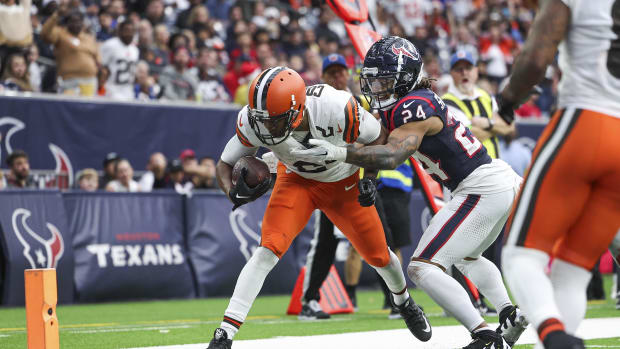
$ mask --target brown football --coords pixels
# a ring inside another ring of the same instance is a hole
[[[270,179],[271,174],[270,173],[268,165],[260,159],[253,156],[249,155],[240,158],[235,164],[232,171],[232,182],[235,186],[241,174],[241,170],[246,167],[247,173],[245,179],[248,186],[252,188],[256,186],[266,180]]]

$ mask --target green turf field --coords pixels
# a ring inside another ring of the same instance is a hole
[[[228,302],[225,298],[191,300],[140,302],[58,306],[61,348],[68,349],[126,348],[131,347],[201,343],[208,342],[214,328],[218,326]],[[259,296],[240,332],[235,336],[235,340],[266,338],[281,336],[298,336],[404,328],[401,320],[387,320],[387,310],[380,310],[384,298],[380,291],[360,291],[358,295],[359,301],[359,312],[353,315],[335,315],[328,321],[301,322],[294,316],[284,315],[291,296]],[[0,349],[26,348],[25,313],[24,308],[2,308],[0,312]],[[443,311],[423,292],[415,290],[412,294],[415,300],[423,306],[433,326],[456,325],[456,319],[443,317]],[[620,310],[615,310],[615,302],[609,298],[605,301],[589,302],[587,318],[620,317]],[[620,347],[620,338],[592,340],[587,342],[592,347]],[[611,277],[605,277],[605,291],[610,292]],[[516,348],[532,348],[532,345],[523,345]],[[497,322],[497,318],[489,318],[489,322]]]

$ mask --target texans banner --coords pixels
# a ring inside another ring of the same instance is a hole
[[[66,217],[61,194],[57,191],[31,191],[25,190],[15,191],[0,191],[0,240],[2,247],[2,257],[0,261],[4,275],[0,279],[2,283],[2,304],[15,306],[24,304],[24,269],[54,268],[57,270],[58,294],[58,302],[63,303],[69,303],[73,301],[74,259],[72,245],[72,237],[67,225]]]
[[[150,194],[84,193],[65,193],[65,203],[70,230],[74,233],[73,242],[75,257],[75,280],[76,298],[80,301],[91,301],[154,298],[191,298],[195,296],[195,289],[184,237],[184,197],[173,192],[161,193]]]
[[[187,242],[190,247],[190,257],[195,268],[198,287],[198,297],[231,296],[239,273],[260,243],[262,218],[270,195],[266,195],[233,211],[231,202],[222,194],[194,194],[187,202]],[[290,293],[294,287],[296,279],[305,262],[314,226],[314,215],[305,228],[293,242],[285,254],[268,276],[260,294],[279,293]]]
[[[327,0],[327,4],[331,7],[335,14],[342,18],[345,22],[357,22],[361,23],[366,21],[368,18],[368,8],[365,0]]]
[[[239,107],[234,105],[209,108],[198,105],[167,105],[156,103],[125,103],[87,99],[62,99],[54,96],[46,97],[12,97],[0,96],[0,166],[6,168],[5,158],[16,148],[28,152],[31,169],[49,170],[63,175],[62,183],[51,183],[47,186],[70,188],[74,183],[74,173],[86,167],[101,169],[103,159],[109,151],[129,159],[135,170],[143,170],[151,153],[160,151],[170,158],[176,158],[184,148],[192,148],[198,156],[210,156],[217,159],[228,140],[234,133],[234,127]]]

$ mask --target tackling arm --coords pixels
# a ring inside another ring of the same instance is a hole
[[[513,109],[527,97],[535,84],[541,80],[547,67],[555,58],[558,46],[565,36],[569,28],[571,15],[570,10],[561,0],[540,0],[541,7],[536,17],[532,28],[522,51],[516,60],[509,83],[500,95],[500,114],[509,124],[513,120],[506,120],[504,108],[509,107]]]
[[[382,145],[371,145],[360,148],[356,148],[351,146],[347,147],[346,162],[367,168],[376,169],[394,169],[408,159],[419,147],[423,137],[431,130],[435,129],[438,125],[440,130],[443,125],[440,119],[436,117],[431,117],[423,121],[408,123],[392,131],[387,139],[387,143]]]

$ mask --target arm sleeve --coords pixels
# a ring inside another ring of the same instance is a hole
[[[257,152],[257,147],[248,147],[243,145],[237,136],[230,137],[230,139],[224,149],[220,157],[222,161],[232,166],[242,157],[248,155],[253,155]]]
[[[357,140],[358,143],[366,144],[370,143],[374,141],[379,137],[381,130],[381,124],[374,116],[364,109],[360,109],[360,117],[359,136]]]

